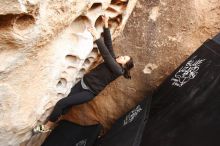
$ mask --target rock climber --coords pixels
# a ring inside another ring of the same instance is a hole
[[[36,133],[41,133],[48,132],[52,130],[56,122],[59,121],[60,116],[64,114],[64,111],[74,105],[82,104],[91,100],[103,90],[108,84],[122,75],[127,79],[131,79],[130,71],[134,66],[132,57],[128,56],[122,56],[116,57],[114,51],[113,52],[112,40],[109,27],[108,28],[108,23],[109,17],[104,15],[102,18],[104,22],[104,28],[103,26],[104,31],[103,35],[104,41],[100,36],[95,27],[88,27],[88,31],[92,34],[97,45],[104,62],[100,64],[96,67],[84,75],[82,79],[72,87],[70,94],[66,97],[59,100],[56,104],[53,110],[45,124],[41,124],[34,127],[33,132]]]

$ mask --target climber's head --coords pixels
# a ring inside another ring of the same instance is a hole
[[[130,70],[131,69],[135,66],[134,65],[132,57],[128,56],[120,56],[116,58],[116,62],[120,64],[123,68],[124,69],[124,73],[123,76],[128,79],[131,79]]]

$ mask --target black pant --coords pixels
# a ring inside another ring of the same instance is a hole
[[[94,98],[95,96],[96,95],[89,90],[83,89],[81,85],[81,84],[80,80],[71,90],[70,94],[66,97],[59,100],[56,104],[51,114],[48,119],[52,122],[58,121],[57,120],[61,114],[68,109],[73,105],[76,105],[81,104],[90,100]]]

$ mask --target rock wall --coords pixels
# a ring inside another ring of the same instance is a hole
[[[132,81],[125,84],[122,80],[115,83],[115,86],[109,87],[113,90],[119,88],[123,91],[128,91],[132,92],[132,88],[134,90],[133,94],[124,93],[124,97],[130,95],[134,98],[142,97],[147,94],[151,94],[168,75],[183,61],[203,43],[206,39],[211,38],[220,32],[220,0],[182,0],[178,1],[172,0],[139,0],[132,14],[129,19],[123,32],[114,42],[116,48],[118,48],[118,54],[132,54],[135,61],[135,68],[133,71],[133,77]]]
[[[56,102],[60,99],[68,95],[72,86],[79,81],[85,72],[98,61],[98,56],[97,46],[93,44],[93,38],[86,28],[89,24],[96,27],[101,34],[103,24],[100,16],[104,14],[110,16],[109,24],[114,38],[122,31],[129,16],[136,2],[136,0],[69,0],[9,0],[1,2],[0,23],[0,114],[0,146],[13,146],[18,145],[24,141],[22,145],[38,145],[33,141],[39,137],[34,137],[28,142],[24,142],[32,137],[31,129],[38,123],[43,123]]]

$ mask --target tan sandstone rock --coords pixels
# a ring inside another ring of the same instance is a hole
[[[0,107],[0,146],[14,146],[30,139],[32,135],[31,130],[38,122],[44,122],[56,102],[69,94],[71,88],[97,60],[98,52],[96,47],[93,43],[93,38],[86,28],[89,24],[95,26],[101,34],[102,28],[101,15],[105,14],[111,16],[109,21],[112,33],[114,38],[122,31],[129,16],[137,0],[124,1],[124,0],[93,0],[10,0],[6,1],[1,1],[0,24]],[[23,143],[25,145],[37,145],[38,137],[32,137],[31,141]]]

